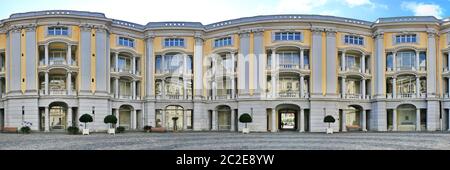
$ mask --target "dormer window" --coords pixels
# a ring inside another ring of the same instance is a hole
[[[398,43],[416,43],[417,41],[417,35],[415,34],[404,34],[402,35],[396,35],[395,38],[395,42]]]
[[[135,44],[134,45],[134,40],[130,38],[120,37],[119,40],[119,45],[124,46],[131,47],[133,48]]]
[[[164,42],[164,46],[167,47],[184,47],[185,45],[184,39],[180,38],[166,38]]]
[[[279,32],[275,33],[274,37],[275,41],[300,41],[301,39],[301,33],[299,32]]]
[[[345,44],[358,45],[364,45],[364,38],[360,36],[350,35],[345,35],[344,40]]]
[[[53,26],[55,27],[48,27],[48,35],[53,35],[51,36],[63,35],[67,36],[69,33],[69,32],[67,27]]]
[[[231,37],[228,37],[224,38],[216,39],[214,42],[214,46],[217,47],[231,46],[232,44],[232,39]]]

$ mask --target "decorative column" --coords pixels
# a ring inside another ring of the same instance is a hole
[[[136,109],[133,109],[132,114],[132,129],[135,129],[133,130],[137,129],[137,121],[136,116],[137,118],[137,113]]]
[[[300,126],[299,131],[302,132],[300,133],[305,132],[305,127],[304,114],[304,110],[301,108],[299,111],[299,121],[300,119],[299,128]]]
[[[448,94],[447,98],[450,98],[450,77],[447,77],[447,82],[448,90]],[[449,115],[449,117],[450,117],[450,116]],[[449,121],[449,123],[450,123],[450,122]]]
[[[234,110],[233,108],[231,111],[231,126],[230,131],[233,132],[235,131],[235,125],[236,127],[235,123],[235,121],[236,123],[235,118],[236,120]]]
[[[416,111],[416,131],[421,131],[421,113],[419,108],[417,108]]]
[[[347,71],[346,70],[345,66],[346,68],[346,62],[345,64],[346,60],[346,52],[344,51],[342,52],[341,61],[341,68],[342,66],[341,70],[343,71]]]
[[[362,95],[362,98],[365,99],[366,99],[366,80],[367,79],[363,78],[361,83],[362,87],[361,89],[362,93],[361,91]]]
[[[272,49],[271,60],[271,75],[272,91],[272,98],[276,98],[276,92],[277,94],[276,81],[275,75],[276,67],[276,50],[274,49]]]
[[[187,70],[187,58],[188,56],[187,55],[183,55],[183,72],[184,74],[183,75],[188,73]]]
[[[136,56],[132,56],[132,72],[130,73],[135,74],[136,74]]]
[[[275,132],[273,133],[277,132],[276,119],[276,114],[277,116],[276,109],[274,108],[272,108],[271,121],[271,132]]]
[[[417,98],[420,98],[421,96],[421,90],[420,92],[421,88],[420,82],[420,78],[418,75],[416,78],[416,94]]]
[[[420,66],[419,68],[420,64],[420,51],[416,51],[416,70],[419,71],[420,70]]]
[[[236,92],[234,91],[236,90],[235,87],[235,53],[233,52],[231,53],[232,65],[232,71],[231,86],[231,91],[232,95],[231,98],[234,99],[235,97]]]
[[[119,78],[115,77],[114,77],[115,91],[115,98],[119,98]]]
[[[67,79],[66,77],[67,81],[66,79],[67,83],[67,88],[66,86],[67,90],[67,94],[69,95],[72,95],[72,84],[71,75],[72,77],[71,72],[68,72],[67,75]]]
[[[304,98],[305,97],[304,94],[304,89],[303,91],[304,85],[304,77],[302,74],[300,77],[300,98]]]
[[[341,84],[342,94],[342,98],[344,98],[345,100],[346,96],[346,87],[345,83],[346,81],[346,77],[342,77],[341,80]]]
[[[161,84],[161,90],[162,98],[165,98],[166,96],[166,89],[165,84],[165,80],[164,78],[161,82],[162,86]]]
[[[346,112],[343,108],[342,113],[342,122],[341,126],[342,132],[347,132],[346,121]]]
[[[0,98],[4,97],[2,96],[3,94],[3,80],[4,79],[0,78]]]
[[[447,67],[450,72],[450,49],[447,54]]]
[[[367,124],[366,120],[367,118],[367,110],[362,110],[362,131],[366,132],[367,130]]]
[[[392,84],[393,88],[392,86],[393,92],[393,97],[394,99],[397,98],[397,93],[396,90],[397,92],[396,87],[397,87],[396,84],[397,80],[396,82],[396,77],[393,77],[393,83]]]
[[[211,83],[212,93],[212,100],[215,100],[217,95],[217,91],[216,82],[215,80]]]
[[[50,65],[49,64],[49,53],[48,44],[46,44],[45,47],[45,60],[44,61],[46,66]]]
[[[361,73],[366,73],[366,67],[365,60],[366,62],[365,57],[366,57],[364,53],[361,57]]]
[[[392,61],[393,65],[393,71],[397,71],[396,58],[396,52],[393,52],[393,56],[392,54],[393,58],[393,63]]]
[[[46,70],[45,75],[45,95],[49,95],[49,74]]]
[[[136,98],[136,80],[133,80],[132,83],[132,100],[135,100]]]
[[[68,44],[68,48],[66,56],[67,56],[67,60],[66,58],[67,62],[67,64],[70,65],[72,65],[72,55],[71,57],[72,54],[71,53],[72,49],[71,51],[71,46],[72,45]]]
[[[188,99],[187,90],[187,81],[184,77],[183,80],[183,97],[184,99]]]
[[[119,72],[119,62],[118,59],[119,61],[118,57],[119,59],[118,55],[119,57],[119,52],[115,52],[114,55],[115,53],[115,71],[118,72]]]
[[[303,69],[304,69],[304,65],[305,67],[304,62],[304,49],[301,49],[300,52],[300,68]]]
[[[47,105],[45,108],[45,124],[44,122],[45,126],[45,132],[49,132],[50,130],[50,123],[49,112],[49,108]]]
[[[171,127],[166,127],[166,118],[165,111],[163,108],[161,111],[162,118],[161,119],[161,126],[164,127],[169,128]]]
[[[397,131],[397,109],[393,109],[393,120],[392,118],[393,122],[392,120],[393,127],[393,131]]]
[[[218,118],[218,112],[217,110],[213,110],[212,119],[212,131],[218,131],[218,120],[217,122]]]
[[[72,107],[68,107],[67,114],[67,125],[68,127],[73,126],[72,119],[73,115],[72,117]],[[66,128],[67,130],[67,127]]]

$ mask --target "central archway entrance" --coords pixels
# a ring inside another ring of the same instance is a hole
[[[49,120],[50,130],[55,131],[64,131],[67,127],[67,104],[62,102],[56,102],[49,105]]]
[[[183,130],[184,116],[184,111],[183,107],[179,106],[167,106],[165,111],[166,117],[166,124],[167,130],[174,131]]]
[[[232,112],[230,107],[228,106],[219,106],[217,107],[218,115],[218,125],[219,131],[227,131],[231,130],[231,116]]]
[[[287,105],[281,105],[277,107],[278,113],[278,126],[279,130],[284,131],[292,131],[297,130],[299,126],[298,123],[299,122],[298,119],[299,119],[298,115],[300,108],[298,107],[299,106],[286,104]]]
[[[413,105],[409,104],[405,104],[400,106],[397,108],[397,125],[398,131],[415,131],[416,129],[416,112],[417,108]]]
[[[119,108],[119,126],[123,127],[128,130],[131,129],[132,125],[131,117],[133,109],[133,107],[128,105],[124,105]]]

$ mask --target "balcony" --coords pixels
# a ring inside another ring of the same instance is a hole
[[[275,99],[277,98],[282,99],[306,99],[310,98],[310,94],[309,93],[305,93],[302,95],[301,96],[300,92],[296,93],[280,93],[276,95],[278,96],[273,96],[271,92],[269,92],[266,94],[266,98],[270,98]]]
[[[192,96],[186,96],[186,98],[182,95],[164,95],[166,96],[161,95],[157,95],[156,98],[157,99],[173,100],[192,100]]]
[[[410,67],[396,67],[395,69],[391,67],[389,67],[385,70],[388,72],[401,71],[418,71],[423,72],[427,71],[426,66],[421,66],[418,68],[417,68],[414,66]],[[445,73],[445,68],[444,71]]]
[[[58,65],[67,65],[69,64],[65,61],[67,60],[49,60],[49,66]],[[39,66],[46,66],[45,61],[41,60],[39,63]],[[74,60],[72,60],[70,66],[77,66],[77,62]]]
[[[278,96],[280,98],[299,98],[300,95],[296,93],[279,93]]]
[[[56,89],[52,90],[49,90],[49,95],[54,96],[59,96],[68,95],[68,90],[64,89]],[[39,95],[43,96],[47,95],[45,93],[45,90],[44,89],[40,89],[39,91]],[[77,91],[73,89],[71,92],[71,95],[77,95]]]
[[[418,98],[423,99],[427,97],[427,94],[425,93],[420,93],[419,96],[415,93],[407,93],[394,95],[391,93],[387,93],[386,96],[387,99],[411,99]]]
[[[275,69],[295,69],[306,70],[310,70],[310,66],[306,64],[305,64],[303,68],[301,68],[301,66],[297,64],[281,64]],[[272,68],[272,67],[270,64],[266,66],[266,70],[271,70]]]

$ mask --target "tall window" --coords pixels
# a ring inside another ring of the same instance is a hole
[[[120,80],[120,92],[121,96],[131,96],[131,83],[130,81]]]
[[[417,41],[417,35],[415,34],[406,34],[404,35],[397,35],[395,38],[395,42],[398,43],[416,43]]]
[[[275,34],[275,41],[300,41],[301,39],[301,33],[299,32],[278,32],[276,33]]]
[[[164,42],[165,47],[184,47],[185,45],[184,39],[180,38],[166,38]]]
[[[299,65],[300,63],[300,57],[298,53],[299,52],[280,52],[279,54],[278,52],[279,62],[280,66],[289,67],[291,67],[295,65]]]
[[[48,35],[68,35],[68,28],[66,27],[62,27],[56,26],[54,27],[48,27]]]
[[[397,77],[397,82],[396,80],[397,86],[397,92],[400,94],[415,94],[416,92],[416,77],[414,76],[400,76],[402,77]]]
[[[404,69],[410,69],[414,67],[415,67],[416,60],[415,53],[413,52],[407,51],[409,52],[401,52],[397,53],[396,60],[396,62],[397,68]]]
[[[361,45],[364,45],[364,38],[359,36],[349,35],[345,35],[344,42],[345,40],[345,44]]]
[[[130,47],[134,47],[134,40],[129,38],[121,37],[119,37],[119,45],[124,46]]]
[[[216,47],[231,46],[232,44],[232,38],[230,37],[225,37],[227,38],[223,38],[217,39],[215,40],[214,45]]]
[[[119,56],[118,61],[119,70],[126,71],[130,70],[131,64],[131,63],[130,59],[123,56]]]

